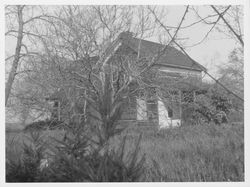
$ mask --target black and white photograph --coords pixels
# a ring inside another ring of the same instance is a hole
[[[168,2],[142,4],[130,1],[126,4],[116,1],[106,4],[100,0],[98,4],[64,2],[67,4],[26,3],[21,1],[13,3],[7,1],[3,6],[3,51],[3,80],[4,116],[3,127],[4,175],[4,183],[66,183],[133,182],[156,182],[166,185],[180,182],[184,185],[190,182],[219,182],[223,184],[246,185],[246,154],[244,112],[245,101],[244,94],[244,61],[249,49],[244,49],[247,34],[246,21],[249,16],[250,7],[248,0],[221,2],[207,1],[203,4],[197,4],[181,1],[183,4],[165,4]]]

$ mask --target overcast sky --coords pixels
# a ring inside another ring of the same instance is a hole
[[[224,34],[221,34],[216,31],[212,31],[209,35],[207,39],[200,44],[193,47],[187,48],[185,49],[191,57],[198,62],[206,67],[211,73],[215,75],[216,68],[215,67],[227,62],[227,58],[229,54],[234,48],[238,46],[233,39],[226,38]],[[180,33],[180,37],[187,38],[189,39],[185,40],[187,46],[191,46],[196,43],[203,39],[203,38],[208,31],[212,25],[206,25],[201,23],[184,30]],[[168,10],[167,21],[168,25],[177,26],[181,19],[185,10],[185,6],[168,6]],[[197,20],[194,14],[190,10],[186,18],[183,23],[183,26],[188,25],[196,20]],[[214,14],[209,7],[205,6],[199,6],[198,8],[200,9],[203,15]]]
[[[220,66],[222,64],[227,62],[227,58],[229,54],[237,45],[234,40],[230,39],[226,39],[225,35],[217,34],[219,33],[215,31],[209,34],[207,39],[200,44],[193,47],[187,48],[186,49],[189,54],[193,59],[201,64],[207,68],[211,74],[215,75],[216,70],[216,66]],[[184,30],[179,33],[179,36],[186,39],[181,42],[185,42],[185,45],[190,46],[200,41],[208,31],[211,25],[206,25],[201,23]],[[168,11],[167,12],[167,17],[164,21],[169,25],[173,26],[177,26],[181,19],[185,10],[185,6],[166,6]],[[15,39],[9,37],[5,39],[6,54],[14,54],[16,42]],[[190,11],[189,11],[183,23],[183,26],[188,25],[196,20],[197,20],[194,14]],[[198,6],[202,11],[202,15],[207,15],[213,13],[209,7],[205,6]],[[157,42],[158,37],[153,37],[148,39]]]

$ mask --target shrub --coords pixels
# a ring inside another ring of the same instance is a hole
[[[6,181],[9,182],[33,182],[41,180],[39,179],[42,173],[41,172],[40,167],[41,161],[45,156],[45,142],[43,142],[41,134],[38,132],[31,132],[30,137],[26,137],[31,141],[28,143],[23,142],[22,152],[18,158],[19,159],[15,159],[5,158],[7,159],[6,164]]]
[[[110,146],[110,142],[107,142],[103,145],[95,144],[85,130],[85,126],[81,124],[72,124],[70,128],[67,129],[66,133],[62,139],[51,137],[49,145],[43,142],[43,136],[41,136],[41,131],[30,131],[30,137],[25,137],[30,140],[24,144],[21,158],[17,161],[13,160],[8,160],[6,164],[6,181],[9,182],[86,182],[99,182],[138,181],[143,181],[145,156],[140,156],[139,151],[141,136],[136,143],[134,150],[128,151],[126,143],[127,139],[125,136],[119,144],[118,148]]]
[[[47,130],[59,129],[64,127],[64,123],[62,121],[54,120],[47,120],[43,121],[40,121],[34,122],[30,124],[27,125],[24,129],[24,131],[32,131],[45,130],[49,129]]]
[[[183,108],[182,117],[184,121],[187,124],[206,124],[212,122],[216,124],[228,123],[228,115],[231,110],[232,105],[230,99],[224,94],[212,89],[209,90],[204,94],[200,94],[196,96],[196,101],[193,103],[189,103],[183,104]]]
[[[78,134],[79,130],[66,134],[64,138],[58,139],[48,145],[44,144],[45,148],[50,150],[38,151],[43,153],[35,153],[39,146],[34,146],[34,143],[27,143],[33,152],[28,150],[30,156],[24,153],[17,155],[22,158],[20,164],[16,158],[7,157],[6,164],[6,171],[8,182],[40,181],[49,182],[81,182],[122,181],[164,181],[168,182],[193,181],[244,181],[244,128],[242,124],[226,125],[210,125],[183,126],[171,129],[165,129],[159,132],[155,131],[143,131],[140,128],[115,136],[104,146],[98,147],[98,145],[91,143],[95,139],[89,139],[87,135],[82,133],[84,129]],[[42,169],[42,160],[47,159]],[[137,135],[143,132],[139,141]],[[25,154],[27,159],[23,159]]]
[[[86,136],[80,136],[77,134],[73,134],[70,136],[66,136],[63,141],[55,140],[58,144],[57,149],[53,153],[52,161],[49,166],[46,170],[47,175],[50,176],[45,181],[62,182],[120,182],[124,181],[129,182],[142,180],[144,172],[143,168],[144,166],[145,157],[140,158],[138,157],[140,138],[137,142],[135,149],[129,153],[125,151],[126,143],[126,136],[122,141],[118,149],[110,148],[109,146],[105,147],[106,146],[99,147],[97,146],[93,147],[89,140]]]

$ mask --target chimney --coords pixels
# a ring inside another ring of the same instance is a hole
[[[119,39],[123,39],[121,40],[126,39],[131,39],[133,37],[133,33],[129,31],[124,31],[126,32],[121,32],[119,35]]]

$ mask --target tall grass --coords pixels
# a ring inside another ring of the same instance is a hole
[[[148,131],[144,132],[141,147],[142,152],[146,153],[148,181],[227,181],[244,181],[244,130],[242,124],[232,126],[228,124],[223,126],[210,125],[206,126],[183,126],[179,128],[171,129],[167,129],[159,132],[157,131]],[[133,145],[133,137],[139,129],[135,129],[134,131],[130,131],[130,145]]]
[[[158,131],[152,128],[148,129],[144,129],[140,127],[130,128],[122,133],[121,135],[117,135],[110,140],[110,152],[106,152],[112,160],[105,162],[112,165],[112,163],[116,165],[116,171],[123,168],[119,157],[112,157],[121,147],[123,139],[126,135],[126,142],[124,146],[124,164],[127,168],[130,161],[125,161],[136,149],[141,148],[138,152],[138,160],[141,161],[145,154],[145,162],[143,165],[143,174],[135,181],[172,181],[176,182],[185,181],[244,181],[244,129],[243,124],[236,124],[234,125],[226,124],[221,126],[212,125],[202,126],[184,126],[177,128]],[[7,160],[11,160],[20,157],[20,153],[24,154],[19,145],[23,140],[28,141],[21,134],[12,141],[7,140],[6,151]],[[63,136],[61,131],[44,131],[44,138],[47,139],[49,135],[59,138]],[[112,179],[107,176],[103,178],[98,176],[97,169],[92,180],[104,181]],[[94,160],[102,162],[103,157],[97,156]],[[142,137],[139,145],[137,144],[138,140],[138,135],[142,133]],[[20,150],[13,151],[14,146]],[[104,170],[101,171],[102,175],[105,176]],[[77,179],[73,177],[68,179],[71,180]],[[12,139],[7,133],[7,138]],[[68,172],[72,174],[73,169]],[[117,180],[123,180],[118,177]],[[114,163],[120,163],[118,165]]]

